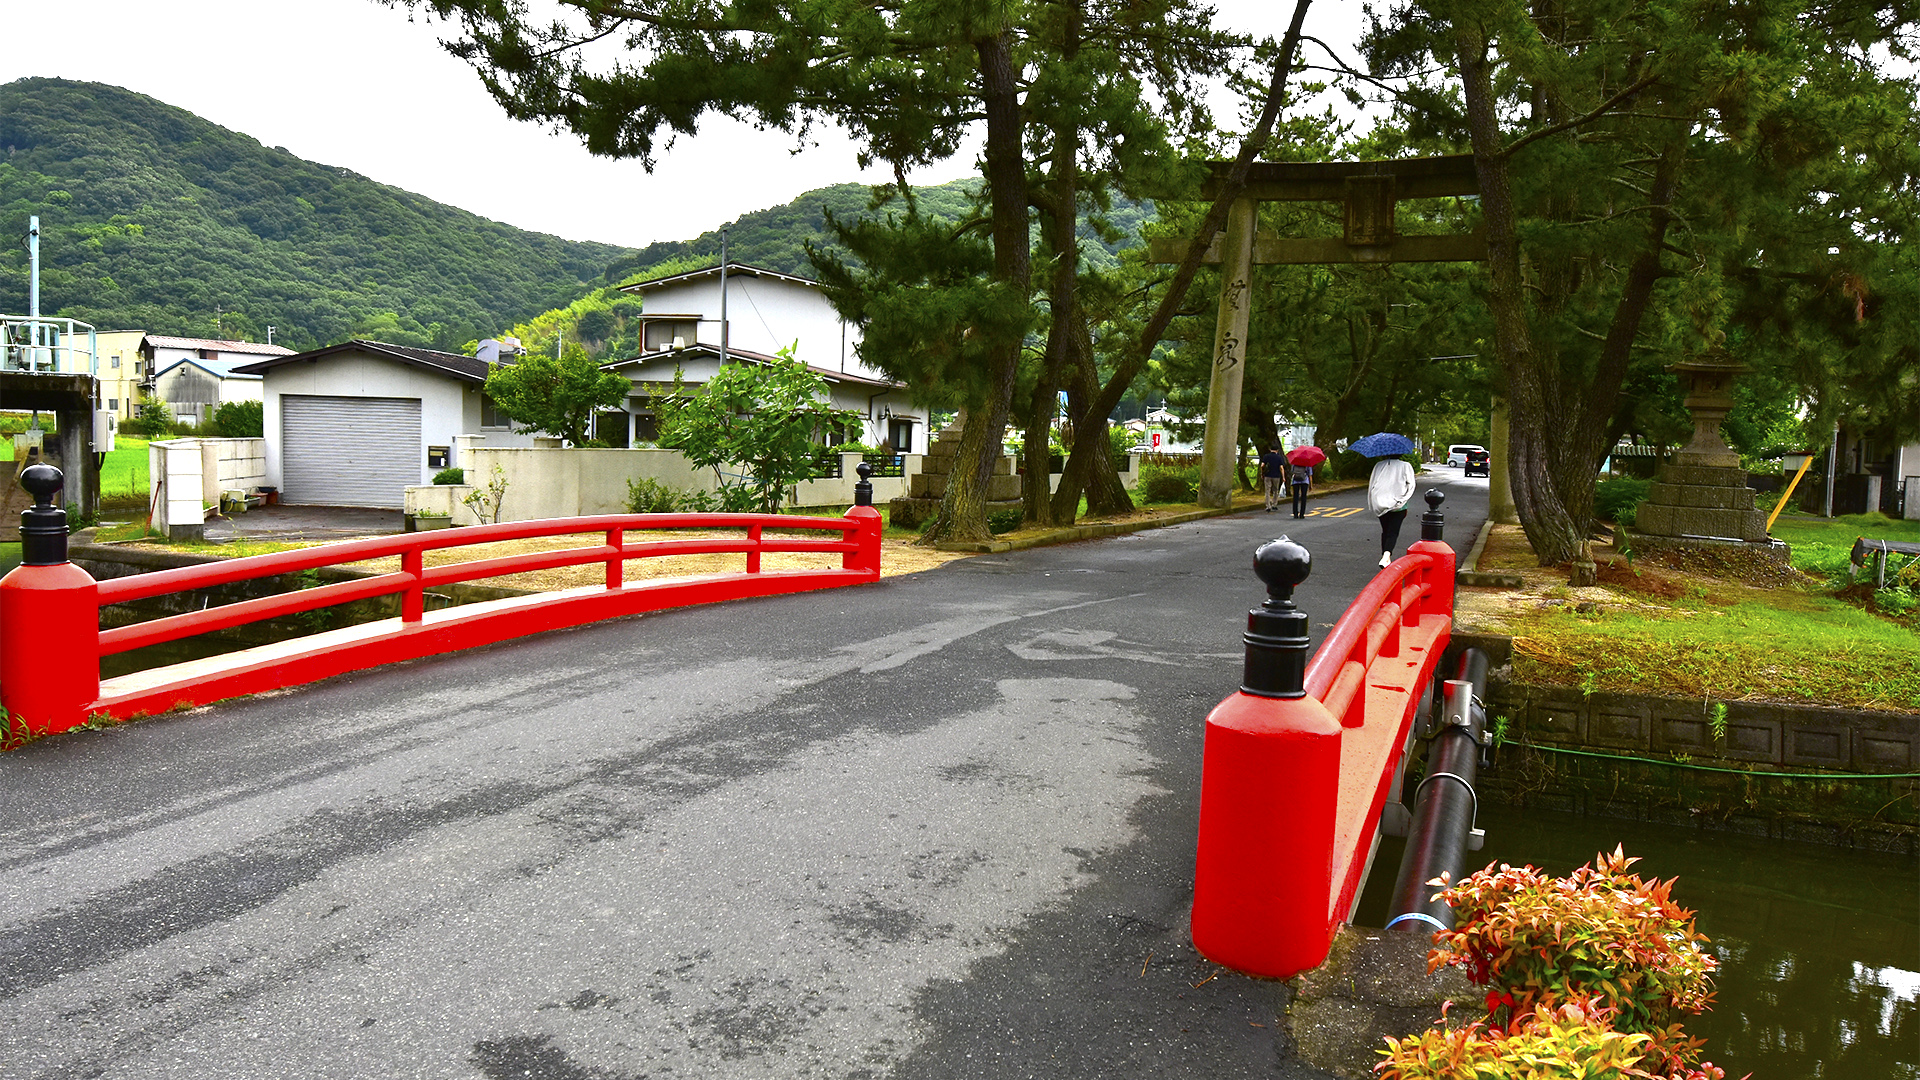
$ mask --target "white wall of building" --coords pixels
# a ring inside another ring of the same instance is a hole
[[[796,357],[811,366],[872,378],[885,377],[861,364],[855,350],[860,340],[860,328],[843,322],[816,285],[744,273],[729,273],[727,280],[728,347],[772,355],[797,342]],[[698,342],[720,345],[720,291],[718,274],[647,289],[642,292],[645,314],[698,314],[702,320],[698,333]]]
[[[863,383],[839,382],[827,379],[831,407],[855,412],[864,422],[858,441],[877,446],[888,440],[891,420],[912,421],[910,445],[895,447],[899,452],[922,454],[927,453],[929,436],[927,410],[914,404],[905,389],[887,389]],[[686,386],[699,386],[712,379],[719,369],[718,357],[704,352],[648,354],[615,370],[634,382],[633,395],[660,394],[669,390],[677,367]]]

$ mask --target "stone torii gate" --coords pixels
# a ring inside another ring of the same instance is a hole
[[[1405,160],[1253,164],[1244,190],[1231,206],[1227,228],[1210,243],[1203,261],[1229,267],[1223,277],[1214,347],[1199,499],[1201,506],[1227,507],[1231,503],[1248,328],[1251,268],[1257,264],[1302,264],[1485,261],[1486,243],[1483,231],[1449,235],[1401,235],[1395,228],[1395,204],[1400,199],[1477,195],[1479,190],[1471,154]],[[1284,238],[1256,236],[1257,204],[1263,201],[1330,201],[1343,203],[1345,228],[1341,237]],[[1150,261],[1176,264],[1184,260],[1190,241],[1163,237],[1149,242]],[[1212,173],[1201,193],[1208,199],[1216,198],[1232,163],[1211,162]]]

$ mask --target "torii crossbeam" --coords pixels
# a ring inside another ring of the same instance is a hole
[[[1395,206],[1399,199],[1478,195],[1479,187],[1471,154],[1405,160],[1253,164],[1245,188],[1232,204],[1226,230],[1210,242],[1204,262],[1229,267],[1223,279],[1214,348],[1199,500],[1202,506],[1227,507],[1231,501],[1249,314],[1250,277],[1252,265],[1464,261],[1486,260],[1484,232],[1448,235],[1400,235],[1395,227]],[[1257,203],[1264,201],[1335,201],[1344,205],[1345,228],[1341,238],[1256,238]],[[1149,242],[1151,262],[1180,263],[1191,241],[1160,237]],[[1201,191],[1206,198],[1216,197],[1232,163],[1211,162],[1212,174]]]

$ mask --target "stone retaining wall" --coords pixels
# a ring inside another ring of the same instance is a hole
[[[1506,721],[1505,742],[1494,754],[1495,768],[1482,773],[1482,796],[1500,803],[1915,854],[1920,847],[1920,715],[1745,701],[1716,702],[1513,683],[1506,678],[1510,639],[1456,634],[1456,646],[1474,645],[1488,652],[1495,668],[1486,702],[1490,726]],[[1726,707],[1716,732],[1716,704]]]

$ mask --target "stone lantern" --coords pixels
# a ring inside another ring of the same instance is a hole
[[[1685,394],[1684,403],[1694,421],[1694,434],[1687,445],[1675,453],[1671,463],[1660,467],[1647,499],[1636,512],[1635,543],[1642,547],[1663,547],[1690,544],[1768,544],[1765,514],[1757,509],[1737,452],[1726,444],[1719,428],[1735,404],[1733,380],[1748,367],[1722,353],[1678,362],[1667,369],[1675,373]]]

